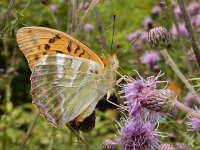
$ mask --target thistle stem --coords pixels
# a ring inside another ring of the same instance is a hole
[[[56,133],[56,131],[53,127],[52,130],[50,142],[48,149],[48,150],[52,150],[53,149],[53,145]]]
[[[23,150],[24,147],[27,141],[30,136],[31,133],[33,129],[40,114],[38,113],[37,113],[32,122],[29,126],[28,131],[26,133],[26,135],[25,135],[19,148],[19,150]]]
[[[185,23],[186,28],[188,32],[191,45],[193,50],[196,57],[197,62],[200,69],[200,49],[198,45],[198,43],[195,36],[191,23],[188,12],[187,11],[185,5],[185,0],[178,0],[178,1],[180,8],[183,18],[183,19]]]
[[[1,26],[2,31],[5,26],[7,22],[9,16],[12,8],[14,4],[15,0],[10,0],[6,11],[6,15],[4,16]]]
[[[99,1],[100,0],[92,0],[92,1],[89,6],[88,9],[87,9],[79,22],[79,23],[76,28],[74,32],[73,34],[72,32],[73,36],[76,36],[78,34],[82,27],[86,18],[91,10],[96,6]]]
[[[180,102],[176,99],[174,101],[173,99],[174,106],[179,109],[185,112],[193,117],[200,119],[200,115],[199,111],[196,111],[186,106]]]
[[[165,58],[166,62],[170,65],[172,69],[178,76],[190,91],[196,96],[199,103],[200,103],[200,98],[197,93],[185,77],[179,69],[173,60],[168,53],[166,49],[165,49],[161,51],[162,56]]]
[[[185,44],[186,40],[185,42],[185,38],[181,37],[181,33],[178,25],[178,21],[175,14],[174,9],[174,8],[171,1],[169,0],[165,0],[168,6],[169,6],[169,10],[173,21],[177,32],[178,34],[177,38],[180,40],[181,46],[182,51],[183,49],[184,57],[187,58],[187,50]],[[191,65],[189,61],[189,59],[185,59],[185,61],[187,64],[189,73],[192,73]]]

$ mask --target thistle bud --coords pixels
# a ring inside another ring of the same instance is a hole
[[[103,141],[101,146],[101,150],[117,150],[117,148],[116,143],[109,139],[107,139]]]
[[[157,112],[161,112],[168,113],[172,111],[174,107],[173,100],[174,98],[175,100],[176,96],[174,92],[168,89],[164,89],[160,90],[156,90],[151,93],[146,100],[141,101],[141,105],[144,107]]]
[[[174,146],[171,144],[166,144],[168,143],[164,144],[161,144],[159,148],[157,149],[160,150],[176,150]]]
[[[150,44],[152,48],[164,48],[168,46],[170,41],[170,35],[167,30],[163,27],[156,27],[152,29],[151,29],[148,34],[148,41]]]
[[[182,143],[176,143],[175,146],[176,146],[176,150],[190,150],[188,146],[186,144]]]

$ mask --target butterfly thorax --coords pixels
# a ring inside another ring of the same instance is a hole
[[[107,91],[112,91],[113,88],[116,83],[116,72],[118,68],[119,63],[117,58],[116,55],[113,55],[108,58],[108,63],[105,67],[103,71],[101,80],[104,80],[102,81],[104,84],[103,86],[105,87],[101,87],[104,89],[105,93],[105,94],[109,92]]]

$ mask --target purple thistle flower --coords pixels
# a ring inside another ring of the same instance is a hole
[[[155,131],[154,129],[155,127],[156,126],[149,121],[136,120],[131,119],[127,120],[126,120],[125,124],[121,129],[121,133],[120,131],[121,136],[118,139],[119,144],[120,142],[121,148],[123,150],[134,150],[132,149],[139,150],[150,150],[154,149],[159,146],[158,142],[158,138],[159,134],[156,129]]]
[[[148,51],[150,52],[146,52],[145,54],[141,56],[140,60],[142,64],[146,64],[152,66],[154,66],[160,59],[160,58],[159,54],[155,51]]]
[[[200,7],[198,3],[199,2],[192,2],[188,7],[189,12],[191,16],[197,15],[199,11]]]
[[[136,52],[142,48],[142,44],[140,40],[138,40],[134,43],[133,43],[132,47],[132,51],[135,52]]]
[[[180,36],[183,37],[187,37],[188,35],[187,29],[186,28],[184,24],[182,23],[180,24],[178,24],[178,25],[180,32]],[[176,39],[179,37],[178,34],[177,30],[176,29],[175,25],[174,24],[171,30],[172,37]]]
[[[160,14],[161,10],[162,9],[158,6],[154,6],[151,11],[151,14],[154,16],[158,16]]]
[[[148,95],[146,99],[142,100],[141,103],[142,107],[149,108],[147,109],[151,110],[158,112],[161,112],[168,113],[172,111],[174,107],[174,105],[172,101],[172,100],[176,98],[176,96],[174,92],[168,89],[160,89],[152,91],[152,93]]]
[[[140,35],[142,36],[140,37],[143,42],[147,42],[148,40],[148,32],[144,32]]]
[[[145,79],[140,76],[140,79],[136,79],[138,80],[128,78],[124,80],[126,80],[127,84],[123,85],[122,84],[122,89],[123,90],[118,93],[123,94],[126,99],[127,100],[123,103],[127,106],[130,118],[141,118],[142,112],[142,108],[146,108],[153,111],[160,112],[166,112],[171,111],[172,107],[173,109],[173,103],[172,105],[171,100],[175,97],[174,93],[169,90],[161,89],[160,90],[156,89],[157,87],[158,79],[158,78],[163,75],[159,73],[156,77],[152,76]]]
[[[194,24],[196,27],[200,27],[200,14],[198,14],[195,18]]]
[[[165,144],[161,144],[158,149],[159,150],[176,150],[176,149],[172,144],[164,143]]]
[[[188,144],[187,146],[185,143],[179,143],[179,142],[175,144],[176,150],[189,150]]]
[[[200,132],[200,119],[198,118],[193,117],[189,117],[189,122],[185,123],[187,124],[189,129],[195,131]]]
[[[152,23],[152,21],[151,17],[146,17],[143,22],[143,25],[146,26],[147,26]]]
[[[56,13],[57,11],[57,6],[55,5],[51,5],[50,8],[53,13]]]
[[[184,100],[184,104],[189,107],[192,108],[196,108],[194,107],[198,105],[198,101],[196,97],[194,96],[196,95],[194,95],[190,92],[185,96]]]
[[[103,141],[101,145],[101,150],[117,150],[117,146],[116,143],[109,139],[107,139]]]
[[[86,23],[83,27],[83,29],[87,32],[91,32],[93,29],[93,25],[89,23]]]
[[[146,121],[130,119],[126,119],[123,128],[120,124],[121,127],[120,136],[118,139],[118,143],[119,142],[121,146],[121,150],[150,150],[154,149],[159,146],[158,139],[159,134],[155,128],[155,125],[150,122],[151,121]]]
[[[183,17],[182,16],[181,12],[180,7],[175,7],[174,10],[174,14],[179,18]]]
[[[138,36],[142,34],[142,30],[139,29],[135,31],[127,35],[129,36],[127,37],[128,41],[132,42],[130,41],[132,41]]]
[[[143,24],[147,31],[148,30],[149,30],[153,27],[152,22],[152,18],[150,17],[146,17],[143,22]]]

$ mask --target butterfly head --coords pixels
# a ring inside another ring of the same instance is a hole
[[[110,68],[114,69],[112,70],[117,70],[119,65],[119,62],[116,55],[111,55],[110,57],[109,55],[108,61]]]

